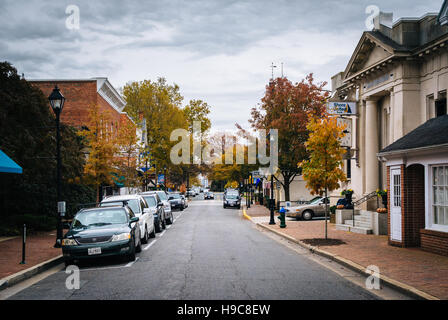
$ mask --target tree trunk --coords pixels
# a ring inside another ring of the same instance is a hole
[[[289,178],[284,180],[284,187],[285,197],[285,201],[290,201],[290,183]]]
[[[325,188],[325,201],[324,199],[325,203],[325,239],[327,239],[327,225],[328,209],[327,192],[327,188]]]

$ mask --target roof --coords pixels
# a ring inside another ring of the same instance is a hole
[[[110,196],[103,199],[102,202],[110,202],[127,200],[136,199],[140,199],[141,195],[133,194],[127,194],[129,195],[124,195]]]
[[[4,153],[4,152],[0,150],[0,172],[22,174],[22,168]]]
[[[444,145],[448,145],[448,114],[446,115],[431,119],[427,121],[401,138],[380,151],[379,155],[386,153],[398,153],[401,151],[408,151],[414,149]]]

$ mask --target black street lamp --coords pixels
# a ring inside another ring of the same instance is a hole
[[[64,105],[65,99],[56,85],[49,97],[50,104],[56,116],[56,140],[57,152],[56,156],[57,162],[57,197],[58,207],[59,209],[59,202],[62,202],[61,195],[61,168],[60,141],[60,115],[62,111]],[[57,218],[57,231],[56,242],[54,247],[61,247],[62,236],[62,221],[61,214],[58,208]]]
[[[271,194],[269,202],[270,208],[270,220],[269,224],[271,225],[275,225],[274,214],[274,200],[273,183],[273,172],[271,175],[270,190],[270,194]]]
[[[164,190],[166,193],[167,189],[167,178],[166,174],[167,168],[168,167],[164,166]]]

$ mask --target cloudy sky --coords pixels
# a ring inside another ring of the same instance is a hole
[[[162,77],[179,85],[186,102],[190,99],[203,99],[212,106],[212,123],[214,130],[232,130],[235,122],[247,125],[250,109],[258,103],[263,95],[265,86],[271,76],[271,61],[277,66],[274,76],[280,76],[280,64],[284,62],[284,74],[295,83],[312,71],[318,81],[329,81],[332,75],[344,69],[362,33],[366,28],[366,6],[375,5],[385,12],[393,12],[395,20],[401,17],[419,17],[428,12],[438,12],[443,0],[389,0],[385,1],[343,0],[338,1],[294,0],[170,0],[130,1],[116,0],[64,1],[0,0],[0,60],[8,60],[27,78],[85,78],[106,76],[117,89],[127,82]],[[80,29],[71,30],[66,27],[68,5],[76,5],[80,11]]]

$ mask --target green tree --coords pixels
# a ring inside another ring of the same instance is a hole
[[[343,155],[346,151],[340,144],[340,139],[345,135],[344,130],[345,126],[338,126],[336,117],[330,117],[326,115],[319,117],[315,115],[310,115],[310,120],[306,128],[310,131],[309,138],[305,145],[309,154],[309,160],[302,161],[298,164],[302,169],[303,176],[306,182],[306,185],[312,194],[324,195],[326,199],[328,196],[328,191],[332,191],[340,187],[339,182],[346,182],[346,176],[342,168]],[[326,203],[325,218],[325,239],[327,239],[327,227],[328,203]]]
[[[1,62],[0,70],[0,148],[23,168],[23,174],[19,175],[0,173],[0,234],[14,234],[20,231],[16,228],[26,223],[29,228],[40,230],[56,228],[56,168],[55,117],[49,105],[48,98],[38,89],[19,76],[16,69],[9,62]],[[92,202],[94,198],[94,193],[92,189],[79,183],[85,161],[82,151],[84,147],[74,128],[63,123],[61,123],[62,187],[62,197],[67,203],[67,213],[70,215],[76,212],[78,203]]]

